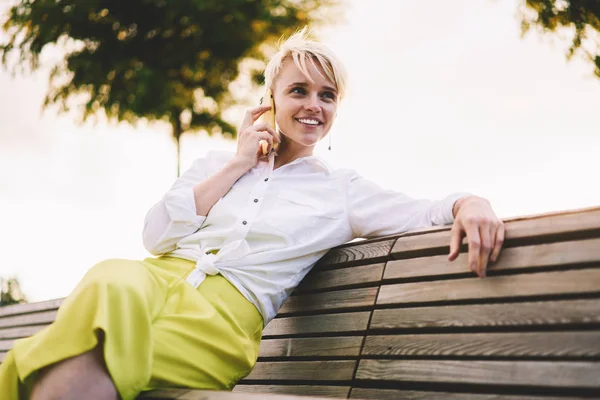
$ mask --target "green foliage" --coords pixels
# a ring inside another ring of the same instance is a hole
[[[0,278],[0,307],[9,305],[14,304],[22,303],[26,302],[26,298],[20,288],[18,280],[14,278],[6,279]]]
[[[113,121],[135,122],[140,119],[169,121],[178,145],[181,133],[203,129],[209,133],[224,132],[235,135],[235,128],[222,118],[222,112],[234,102],[228,86],[239,76],[241,61],[255,60],[249,74],[254,75],[263,67],[269,44],[303,26],[324,23],[338,11],[341,0],[170,0],[21,0],[8,11],[3,27],[8,34],[8,40],[0,45],[3,65],[14,70],[36,70],[40,65],[40,56],[45,48],[57,45],[65,55],[52,69],[49,88],[44,105],[58,104],[62,112],[82,105],[82,121],[102,110]],[[17,56],[13,66],[11,53]]]
[[[572,44],[568,52],[569,59],[577,52],[581,53],[595,65],[595,75],[600,78],[600,0],[525,0],[525,7],[522,21],[523,33],[527,32],[533,25],[551,32],[556,32],[562,29],[570,29],[574,34]]]

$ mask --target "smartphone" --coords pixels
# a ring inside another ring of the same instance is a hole
[[[259,119],[259,122],[263,122],[268,124],[276,133],[277,131],[276,121],[275,114],[275,107],[273,95],[271,89],[267,89],[261,99],[260,104],[263,105],[267,105],[271,106],[271,109],[263,114]],[[260,141],[263,151],[263,155],[268,155],[268,144],[262,144],[267,142],[263,140]],[[278,143],[274,143],[274,150],[277,150]]]

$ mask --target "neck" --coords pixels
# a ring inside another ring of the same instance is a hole
[[[286,137],[280,133],[281,140],[282,140],[277,150],[277,156],[274,162],[274,170],[282,166],[290,163],[299,158],[312,155],[314,147],[303,146],[291,141]]]

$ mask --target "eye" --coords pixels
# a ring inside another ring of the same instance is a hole
[[[335,101],[337,97],[335,93],[330,91],[326,91],[322,93],[321,96],[327,99]]]
[[[303,95],[306,94],[306,90],[303,88],[298,86],[291,89],[290,93],[294,93]]]

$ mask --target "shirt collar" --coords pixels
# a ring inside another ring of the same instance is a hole
[[[307,163],[315,167],[319,170],[328,174],[332,173],[334,169],[324,158],[314,155],[308,156],[300,157],[296,159],[287,165],[292,165],[300,163]],[[224,151],[215,151],[213,150],[208,153],[209,158],[220,158],[227,161],[231,159],[235,156],[236,152]]]

